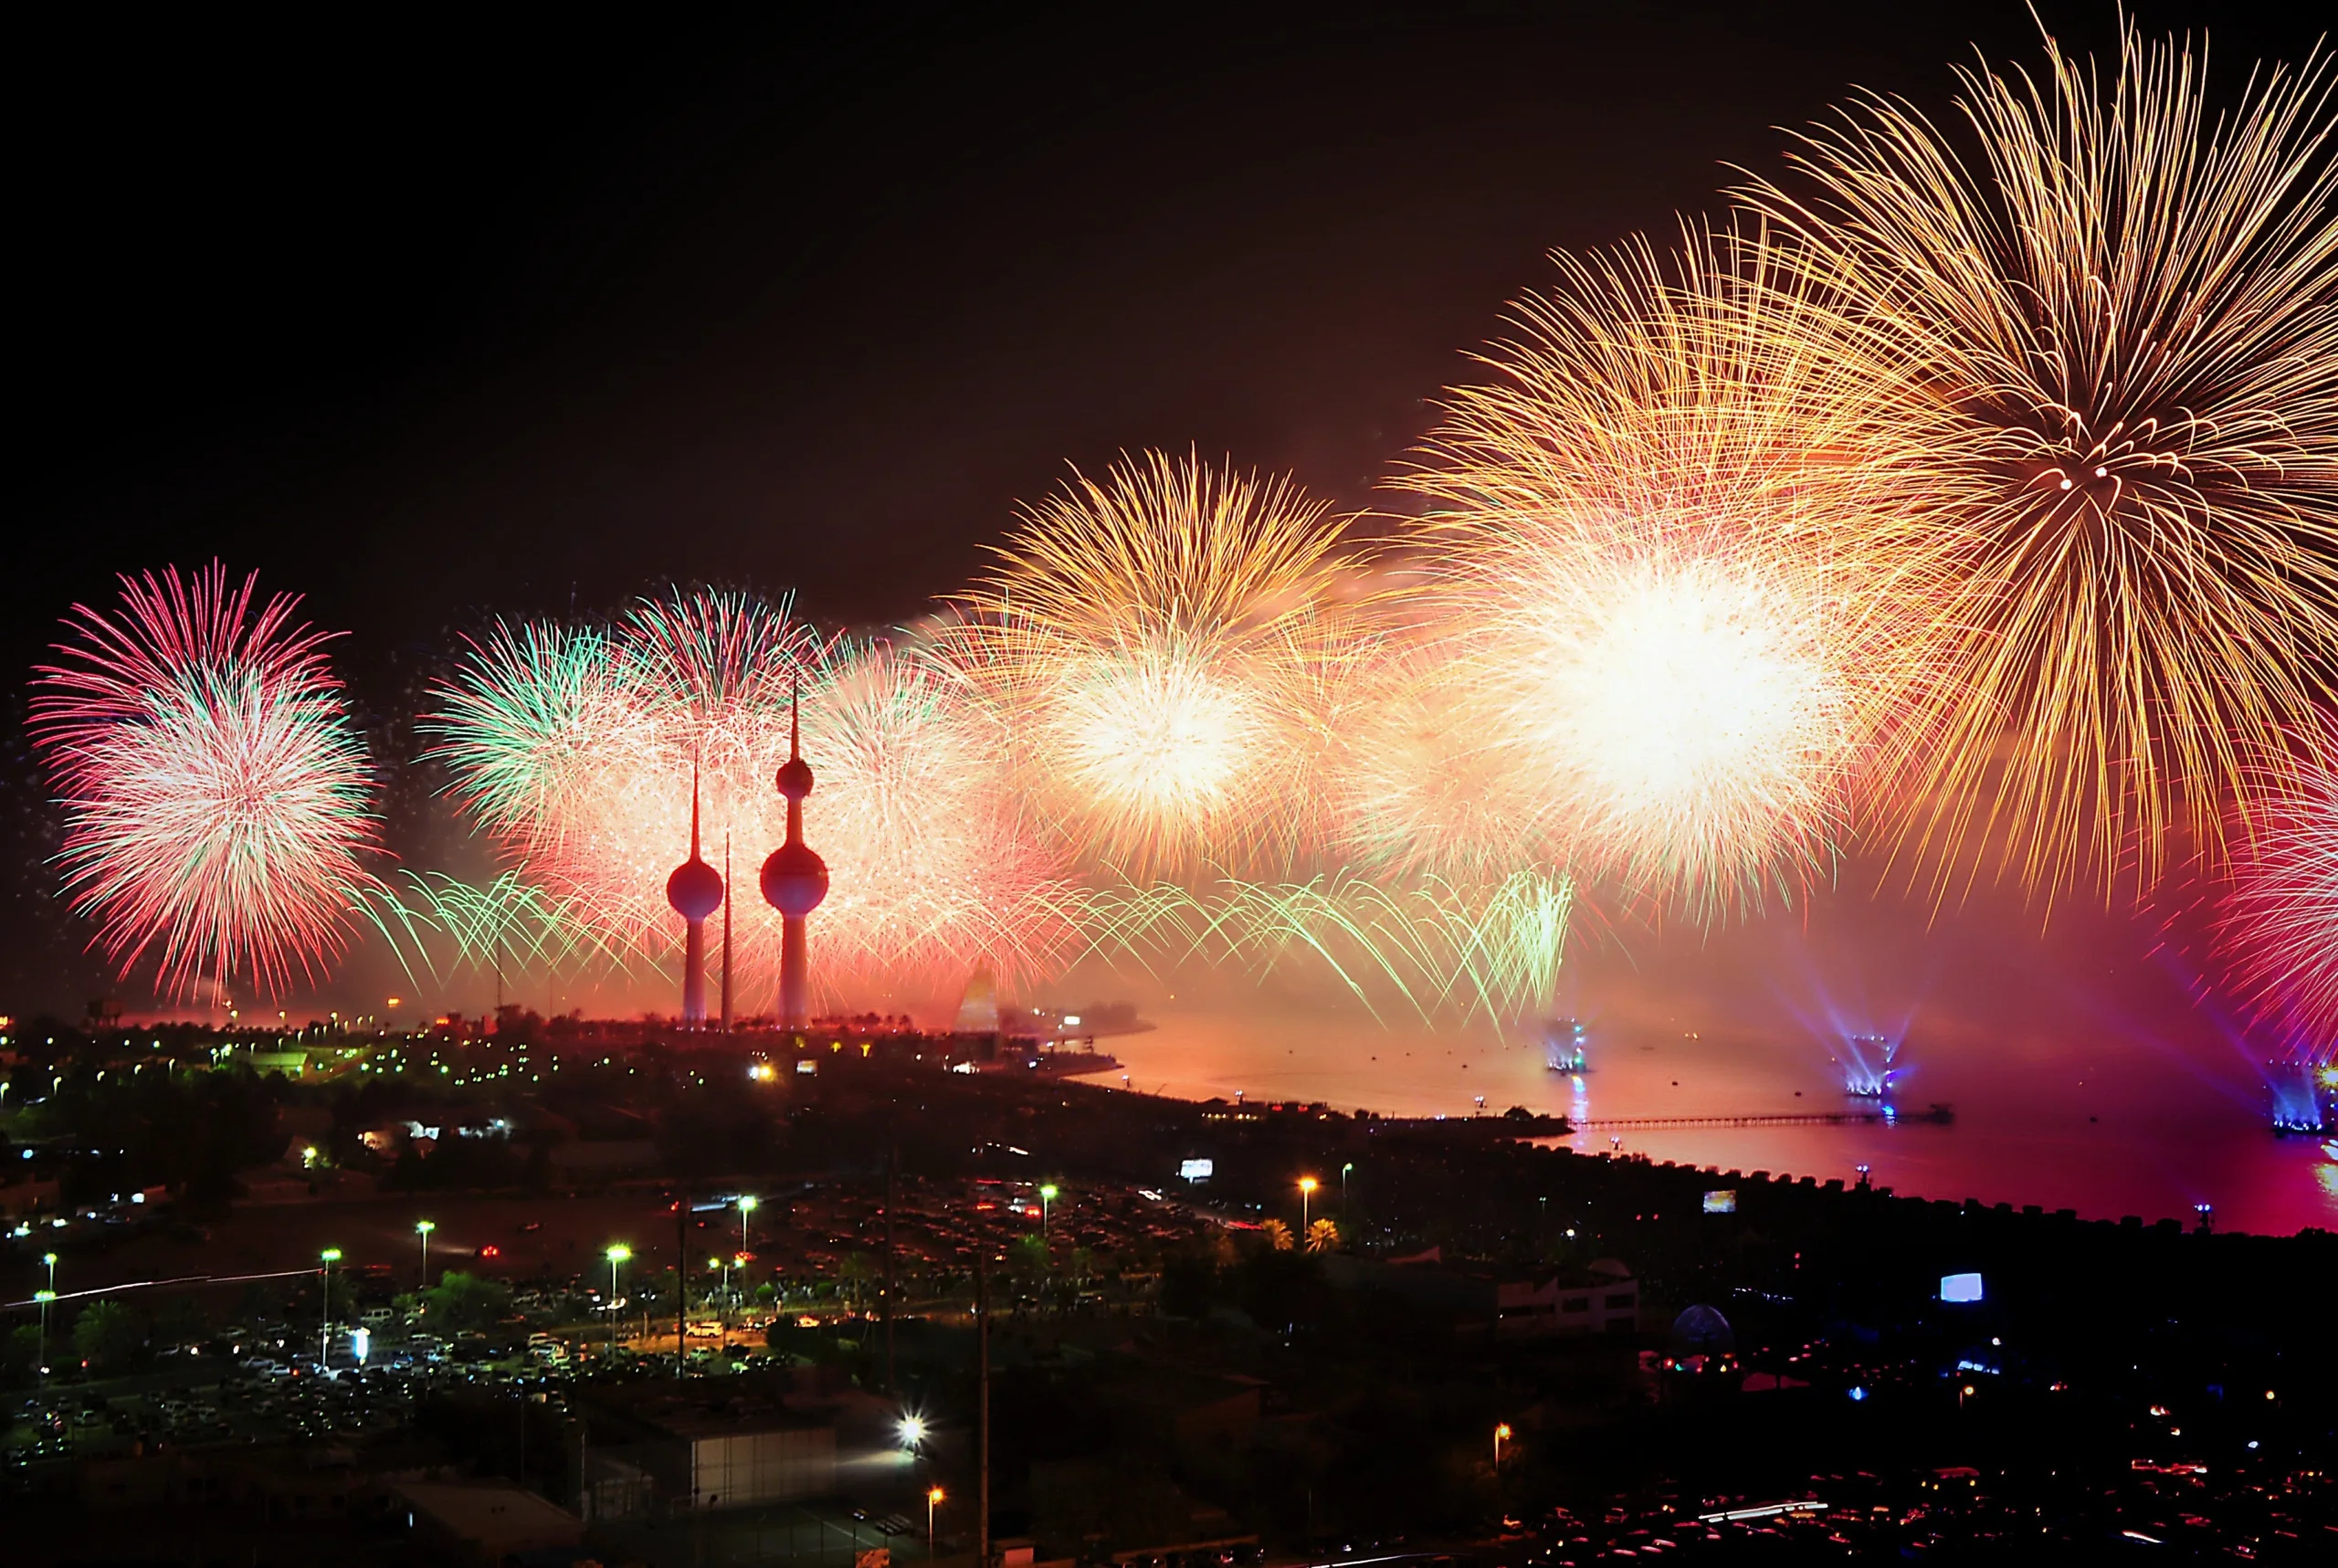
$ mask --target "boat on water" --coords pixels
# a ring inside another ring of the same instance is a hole
[[[1585,1057],[1585,1045],[1588,1031],[1580,1021],[1570,1016],[1544,1021],[1543,1030],[1546,1070],[1579,1077],[1593,1070]]]

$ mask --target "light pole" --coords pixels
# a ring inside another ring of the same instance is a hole
[[[427,1219],[417,1220],[415,1227],[420,1241],[421,1278],[420,1289],[425,1292],[429,1289],[428,1253],[430,1237],[436,1227],[434,1222]]]
[[[736,1202],[741,1215],[742,1238],[740,1251],[743,1254],[751,1251],[749,1234],[750,1216],[759,1205],[759,1200],[753,1194],[742,1194]]]
[[[719,1257],[709,1258],[709,1268],[721,1270],[721,1304],[716,1311],[721,1333],[721,1348],[727,1354],[727,1327],[730,1306],[729,1264]]]
[[[1037,1189],[1043,1205],[1043,1247],[1048,1238],[1052,1202],[1058,1194],[1059,1190],[1054,1184],[1044,1184]]]
[[[1355,1167],[1353,1162],[1343,1163],[1341,1174],[1342,1178],[1341,1213],[1343,1225],[1348,1215],[1349,1177]]]
[[[1309,1225],[1312,1194],[1321,1184],[1313,1175],[1301,1177],[1297,1184],[1302,1198],[1302,1221],[1301,1231],[1303,1235]]]
[[[936,1486],[930,1489],[927,1494],[929,1515],[929,1561],[935,1555],[935,1511],[938,1506],[946,1498],[943,1488]]]
[[[609,1301],[609,1354],[613,1361],[616,1346],[617,1327],[618,1276],[620,1266],[631,1258],[630,1247],[621,1243],[608,1247],[605,1255],[610,1266],[611,1280]]]
[[[332,1266],[342,1258],[340,1248],[326,1248],[321,1254],[321,1341],[319,1369],[322,1373],[329,1357],[331,1323],[331,1283]]]
[[[1512,1429],[1507,1423],[1496,1424],[1493,1432],[1494,1468],[1498,1478],[1501,1459],[1501,1449],[1503,1442],[1512,1436]]]
[[[43,1289],[36,1292],[36,1299],[40,1308],[40,1322],[37,1373],[39,1384],[45,1388],[47,1373],[46,1346],[50,1304],[57,1298],[54,1289]]]
[[[55,1289],[56,1281],[55,1274],[58,1258],[53,1251],[44,1254],[43,1260],[47,1271],[47,1289],[53,1293]]]

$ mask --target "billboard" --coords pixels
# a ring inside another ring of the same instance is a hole
[[[1943,1302],[1958,1303],[1978,1302],[1984,1299],[1983,1276],[1977,1272],[1964,1272],[1941,1277],[1939,1298]]]

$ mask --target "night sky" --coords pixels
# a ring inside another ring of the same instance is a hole
[[[489,614],[604,607],[676,580],[788,589],[823,623],[867,626],[909,617],[967,580],[1023,499],[1125,449],[1161,445],[1281,469],[1349,504],[1403,504],[1376,488],[1518,291],[1545,280],[1544,251],[1604,244],[1715,205],[1732,163],[1775,172],[1783,134],[1863,83],[1941,110],[1974,43],[2022,63],[2038,58],[2028,10],[2009,1],[1977,5],[1111,7],[924,20],[874,6],[812,26],[595,15],[419,24],[395,13],[281,26],[191,16],[145,26],[111,12],[10,27],[11,361],[19,387],[6,479],[14,612],[7,622],[5,995],[76,1009],[94,976],[39,861],[54,834],[20,736],[25,675],[68,604],[109,596],[115,572],[217,558],[307,598],[393,759],[432,660]],[[2212,60],[2228,88],[2259,56],[2301,58],[2313,35],[2280,8],[2133,6],[2148,31],[2214,24]],[[2067,42],[2107,43],[2116,14],[2109,3],[2042,8]]]

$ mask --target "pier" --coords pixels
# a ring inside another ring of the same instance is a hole
[[[1890,1110],[1703,1115],[1688,1115],[1585,1119],[1573,1123],[1579,1130],[1635,1130],[1709,1126],[1721,1127],[1901,1123],[1952,1124],[1954,1119],[1952,1107],[1935,1103],[1923,1111],[1898,1111]]]

